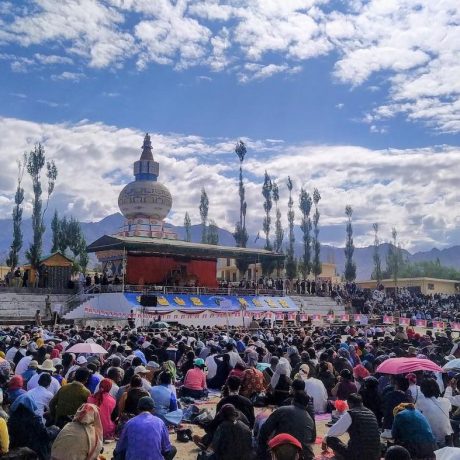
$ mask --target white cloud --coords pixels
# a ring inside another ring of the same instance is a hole
[[[51,76],[51,79],[55,81],[64,80],[77,82],[81,80],[83,78],[85,78],[85,74],[80,72],[73,72],[65,71],[60,74],[55,74]]]
[[[389,240],[392,225],[397,227],[406,248],[413,249],[448,246],[460,243],[458,231],[460,192],[458,186],[458,168],[459,148],[443,146],[401,150],[374,150],[348,145],[290,145],[279,140],[261,140],[247,139],[248,152],[244,167],[248,209],[248,223],[251,234],[256,234],[262,225],[261,187],[265,168],[278,181],[281,197],[280,203],[285,227],[287,200],[286,180],[289,175],[294,183],[294,198],[296,202],[301,185],[311,191],[318,186],[322,196],[320,206],[323,243],[343,244],[344,235],[344,205],[349,202],[354,208],[357,243],[366,245],[372,241],[370,229],[373,222],[380,222],[382,239]],[[15,169],[14,154],[19,158],[22,152],[30,150],[37,141],[43,141],[48,156],[55,159],[59,170],[56,194],[51,207],[57,206],[61,212],[73,213],[82,220],[98,219],[117,211],[117,196],[124,184],[132,179],[132,164],[139,156],[143,133],[136,130],[83,121],[77,124],[45,124],[0,117],[0,159],[5,166],[0,173],[0,217],[10,216],[13,201]],[[175,224],[182,224],[185,211],[189,211],[194,222],[199,222],[198,202],[201,187],[206,187],[210,198],[210,215],[220,226],[232,230],[237,217],[238,205],[237,176],[238,161],[233,151],[235,139],[208,139],[198,136],[168,135],[152,133],[155,159],[160,162],[160,181],[169,187],[174,198],[173,211],[169,219]],[[30,184],[27,178],[26,214],[30,214]],[[299,212],[296,205],[295,210],[298,222]],[[329,239],[323,238],[326,228]]]
[[[284,64],[282,65],[270,64],[265,66],[260,64],[254,63],[249,63],[244,65],[244,68],[238,74],[240,82],[245,83],[254,80],[263,80],[272,76],[279,73],[284,73],[293,74],[297,73],[301,71],[301,66],[290,67]]]
[[[381,116],[381,110],[386,110],[386,118],[402,114],[410,120],[425,123],[442,132],[460,132],[459,100],[460,96],[460,12],[458,0],[378,0],[339,2],[339,10],[326,0],[161,0],[110,0],[103,2],[92,0],[35,0],[30,8],[22,8],[9,1],[4,8],[6,13],[0,21],[0,46],[15,43],[26,49],[34,45],[51,46],[58,54],[18,56],[10,62],[13,71],[25,72],[32,64],[89,66],[114,70],[123,65],[135,64],[140,71],[151,64],[169,65],[180,71],[191,66],[206,66],[215,72],[233,71],[240,80],[248,81],[298,69],[304,61],[326,55],[336,60],[332,77],[338,82],[356,87],[362,85],[369,91],[389,87],[385,107],[377,107],[373,116]],[[377,86],[371,79],[378,74],[387,84]],[[246,67],[257,66],[257,70],[248,72]]]

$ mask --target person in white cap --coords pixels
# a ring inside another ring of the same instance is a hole
[[[145,391],[150,392],[151,386],[151,385],[146,378],[146,377],[149,373],[149,371],[145,366],[142,365],[138,366],[134,369],[134,375],[138,375],[141,377],[143,385],[142,386]]]
[[[47,373],[51,376],[55,370],[53,362],[51,359],[46,359],[43,364],[38,366],[38,368],[41,372],[40,374],[36,374],[28,381],[27,386],[28,391],[33,389],[39,386],[39,378],[43,373]],[[53,397],[59,390],[61,386],[59,382],[56,378],[52,377],[48,389],[52,393]]]

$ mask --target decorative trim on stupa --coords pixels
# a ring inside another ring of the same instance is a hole
[[[120,210],[126,219],[124,226],[120,229],[117,235],[124,236],[177,239],[177,235],[166,227],[164,220],[167,216],[172,206],[172,197],[167,187],[158,181],[159,171],[159,163],[154,161],[150,136],[147,132],[144,139],[140,159],[133,164],[135,180],[124,187],[119,196],[118,203]]]

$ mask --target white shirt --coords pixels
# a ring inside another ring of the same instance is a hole
[[[49,401],[53,398],[53,394],[46,388],[41,386],[38,386],[28,391],[27,394],[33,399],[37,406],[39,415],[43,418],[44,412],[49,406]]]
[[[348,411],[339,418],[339,419],[335,424],[330,427],[325,437],[338,437],[342,435],[347,432],[350,427],[352,423],[352,420],[350,415]]]
[[[22,358],[21,359],[18,363],[15,370],[15,374],[17,375],[21,375],[28,369],[29,365],[32,360],[32,356],[29,355]]]
[[[313,398],[313,402],[315,413],[317,414],[326,412],[328,396],[327,391],[322,381],[318,379],[314,378],[309,378],[303,382],[305,382],[305,392]]]
[[[231,352],[226,352],[229,354],[230,358],[229,363],[232,368],[234,368],[238,362],[241,363],[243,363],[243,361],[237,352],[233,351],[229,351]]]
[[[453,391],[451,386],[447,386],[445,391],[444,398],[447,398],[453,406],[460,407],[460,395],[453,396]]]
[[[19,349],[13,346],[6,352],[5,359],[8,361],[13,361],[14,357],[16,354],[18,350]]]
[[[214,354],[209,356],[205,359],[205,363],[208,370],[207,375],[207,379],[211,379],[216,375],[217,369],[217,364],[214,359],[216,355]]]
[[[449,413],[452,407],[450,401],[446,398],[438,397],[440,398],[424,398],[426,397],[417,399],[416,408],[421,411],[428,421],[437,442],[444,444],[445,442],[445,437],[453,433],[449,417]]]
[[[41,374],[36,373],[28,382],[27,385],[27,389],[28,391],[36,388],[39,386],[38,381],[40,377]],[[51,379],[51,383],[47,390],[52,393],[53,396],[58,392],[61,386],[57,379],[56,380],[53,376]]]

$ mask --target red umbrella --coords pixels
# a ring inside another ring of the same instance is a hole
[[[106,354],[107,352],[103,347],[98,344],[94,343],[88,343],[84,342],[86,343],[80,343],[76,344],[68,349],[64,350],[67,352],[75,353],[77,354],[81,353],[92,354]]]
[[[444,372],[443,369],[433,362],[427,359],[413,358],[406,358],[390,358],[384,361],[376,370],[376,372],[386,374],[405,374],[414,372],[421,371]]]

